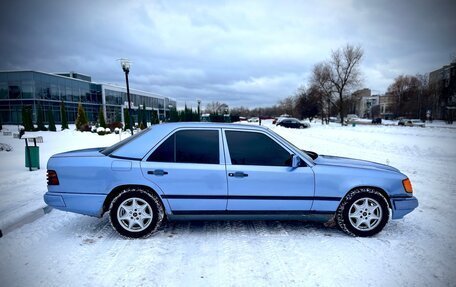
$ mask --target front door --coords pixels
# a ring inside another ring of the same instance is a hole
[[[268,212],[275,211],[279,212],[304,211],[309,211],[313,202],[314,190],[314,172],[302,161],[303,166],[292,168],[291,163],[292,155],[290,151],[264,132],[224,130],[225,135],[228,183],[228,211],[243,211]]]
[[[168,201],[174,214],[192,213],[192,211],[218,211],[226,209],[227,199],[227,183],[224,157],[220,143],[221,137],[219,129],[180,129],[159,144],[157,148],[141,164],[143,175],[161,189],[165,193],[162,197]]]

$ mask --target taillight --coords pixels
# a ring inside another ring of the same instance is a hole
[[[59,182],[58,177],[56,171],[52,170],[48,170],[47,173],[47,184],[50,185],[59,185]]]
[[[410,180],[407,178],[402,181],[404,188],[407,193],[412,193],[413,191],[412,185]]]

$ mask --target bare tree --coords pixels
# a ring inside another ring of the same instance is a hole
[[[332,52],[328,65],[330,66],[330,80],[334,87],[335,92],[339,95],[339,110],[342,126],[344,122],[344,99],[349,90],[359,85],[361,78],[361,74],[359,68],[360,62],[363,56],[363,51],[361,47],[348,44],[347,45]]]
[[[320,101],[321,105],[320,110],[322,114],[322,125],[323,123],[324,112],[326,115],[326,122],[328,125],[329,121],[330,113],[332,101],[332,97],[334,92],[334,86],[331,80],[331,66],[327,63],[323,62],[317,64],[313,67],[312,74],[310,82],[311,82],[311,88],[314,90],[318,90],[321,98]]]
[[[289,96],[279,102],[279,108],[281,111],[281,113],[290,114],[288,115],[293,115],[294,104],[294,100],[293,96]]]
[[[228,111],[228,105],[225,105],[227,104],[216,101],[214,102],[208,103],[206,106],[205,113],[213,114],[217,114],[221,113],[223,114],[227,109]]]
[[[414,117],[424,119],[426,111],[431,104],[429,103],[430,99],[430,93],[428,85],[428,79],[427,75],[418,75],[414,76],[406,75],[401,75],[395,78],[394,82],[388,87],[388,92],[394,96],[394,108],[396,117],[401,116]]]

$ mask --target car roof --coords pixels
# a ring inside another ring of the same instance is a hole
[[[156,145],[164,138],[175,130],[181,128],[214,128],[221,129],[219,128],[236,129],[251,130],[264,131],[269,129],[265,127],[256,125],[241,124],[223,123],[201,122],[178,122],[176,123],[166,123],[153,125],[129,142],[124,145],[121,145],[116,149],[112,151],[111,155],[122,158],[141,159]]]
[[[174,123],[165,123],[149,127],[150,128],[155,127],[166,128],[172,130],[176,129],[177,128],[232,128],[249,129],[253,129],[268,130],[268,128],[264,126],[254,125],[239,123],[226,123],[204,122],[176,122]]]

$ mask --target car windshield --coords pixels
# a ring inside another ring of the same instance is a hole
[[[103,154],[107,156],[109,155],[119,148],[132,141],[137,138],[146,133],[146,131],[150,130],[153,127],[149,127],[149,128],[142,130],[139,132],[117,143],[100,151]]]
[[[290,145],[295,149],[300,156],[313,163],[313,159],[307,153],[301,149],[297,147],[292,143],[287,140],[276,133],[270,130],[269,131],[271,132],[277,137]],[[315,153],[317,156],[319,155]]]

